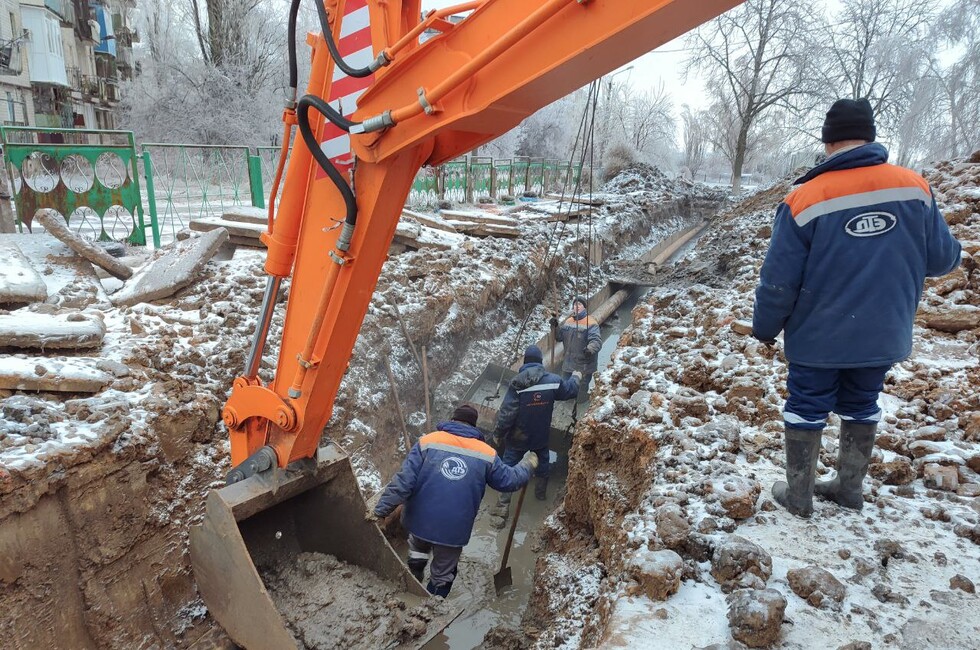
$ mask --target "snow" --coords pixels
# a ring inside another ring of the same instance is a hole
[[[631,594],[614,583],[617,573],[663,546],[657,532],[656,513],[665,502],[679,504],[691,526],[718,541],[731,532],[759,545],[772,556],[773,574],[767,585],[782,592],[789,602],[779,648],[837,647],[860,639],[874,646],[975,648],[980,626],[976,597],[950,587],[950,579],[959,573],[980,582],[976,531],[980,510],[972,493],[931,490],[922,483],[921,468],[932,461],[958,468],[960,486],[980,480],[964,463],[980,456],[980,440],[966,429],[980,416],[980,381],[976,331],[952,335],[916,326],[913,357],[892,368],[879,402],[884,413],[879,431],[905,441],[907,448],[929,451],[915,460],[902,450],[876,448],[874,462],[905,459],[918,474],[910,485],[891,486],[870,476],[865,483],[868,503],[860,514],[817,499],[813,518],[803,521],[771,503],[770,485],[785,478],[781,414],[787,367],[777,345],[776,353],[730,329],[732,320],[751,321],[752,297],[775,209],[786,188],[777,185],[722,214],[681,263],[665,272],[662,281],[634,311],[634,320],[593,387],[593,404],[579,425],[632,432],[655,442],[656,452],[645,472],[650,483],[638,504],[621,515],[602,515],[604,506],[615,510],[624,492],[619,470],[599,469],[568,491],[587,492],[598,544],[614,559],[597,597],[611,604],[609,616],[593,612],[584,625],[604,628],[600,648],[681,648],[726,645],[730,639],[725,598],[705,563],[690,565],[680,591],[660,604]],[[847,595],[840,611],[815,608],[791,592],[786,571],[809,565],[824,567],[847,586]],[[980,304],[980,291],[968,280],[946,286],[943,278],[928,281],[922,301],[936,309]],[[945,172],[928,176],[947,215],[974,200],[980,174],[957,179]],[[711,498],[737,479],[740,490],[758,483],[763,490],[755,515],[733,521]],[[824,433],[825,451],[817,468],[821,479],[834,475],[829,465],[836,456],[839,421],[834,415]],[[980,205],[952,226],[961,241],[976,241],[980,232]],[[732,422],[738,435],[733,452],[726,436],[712,435],[702,423]],[[582,449],[579,462],[600,462],[618,469],[636,461],[632,458],[605,459]],[[936,424],[944,441],[915,443],[915,432]],[[881,544],[893,544],[904,550],[901,557],[884,557]],[[552,631],[537,637],[535,647],[548,647]],[[616,186],[623,191],[632,182],[627,176]],[[562,612],[554,625],[560,629],[567,617]],[[558,536],[574,534],[560,526]]]

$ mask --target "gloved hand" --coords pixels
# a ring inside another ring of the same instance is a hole
[[[557,318],[557,314],[552,313],[549,323],[550,327],[554,330],[559,328],[560,324]]]
[[[522,458],[519,464],[527,468],[530,473],[537,469],[539,463],[537,455],[533,451],[528,451]]]
[[[576,370],[572,372],[571,376],[575,378],[579,381],[583,380],[583,375],[581,371]]]
[[[774,346],[776,343],[775,339],[768,339],[760,337],[753,329],[752,337],[770,348]]]

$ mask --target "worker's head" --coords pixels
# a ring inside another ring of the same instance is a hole
[[[543,363],[543,354],[540,348],[534,344],[525,349],[523,360],[525,364],[530,363]]]
[[[478,414],[475,408],[468,404],[463,404],[455,409],[452,416],[452,420],[467,424],[475,427],[478,419]]]
[[[846,147],[865,144],[874,141],[876,137],[876,129],[872,107],[868,99],[863,98],[858,100],[846,99],[840,99],[835,102],[827,113],[822,129],[822,140],[825,144],[825,150],[828,156]]]
[[[572,307],[572,311],[575,316],[579,318],[583,317],[587,309],[587,303],[586,299],[582,296],[576,296],[573,300]]]

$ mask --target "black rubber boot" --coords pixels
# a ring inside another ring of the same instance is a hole
[[[548,477],[537,477],[534,490],[535,499],[543,501],[546,500],[547,496]]]
[[[428,560],[426,559],[409,559],[407,562],[407,566],[414,577],[421,583],[424,581],[424,573]]]
[[[836,477],[830,480],[816,482],[815,492],[818,496],[834,501],[845,508],[861,510],[864,504],[862,484],[867,473],[877,428],[877,424],[861,424],[842,420],[839,442],[839,451]]]
[[[814,493],[815,473],[819,453],[821,436],[821,432],[801,429],[785,426],[785,443],[787,462],[786,466],[787,482],[779,481],[772,486],[772,493],[776,501],[791,513],[799,517],[808,518],[813,512],[812,498]]]

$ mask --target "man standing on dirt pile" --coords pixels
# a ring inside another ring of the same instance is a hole
[[[597,356],[602,344],[599,324],[588,314],[586,298],[578,296],[573,299],[572,314],[560,327],[556,317],[552,317],[550,322],[555,340],[562,341],[564,348],[564,358],[562,366],[563,376],[566,380],[577,370],[584,380],[579,384],[578,403],[586,402],[593,373],[597,371]]]
[[[754,309],[753,336],[768,345],[784,330],[789,397],[784,408],[787,482],[777,482],[772,489],[775,500],[796,516],[809,517],[814,493],[857,511],[863,507],[862,482],[866,474],[881,413],[876,403],[888,369],[911,354],[913,323],[925,277],[942,276],[959,266],[960,246],[948,228],[924,179],[910,170],[887,164],[888,151],[877,142],[873,111],[867,99],[836,101],[826,116],[822,136],[828,158],[795,182],[801,186],[791,192],[777,210],[770,247],[762,268]],[[841,427],[836,478],[814,484],[822,430],[831,411],[840,415]]]
[[[389,516],[399,504],[404,503],[402,521],[409,534],[409,556],[407,564],[413,575],[421,582],[431,553],[432,562],[427,590],[436,596],[447,597],[455,579],[462,548],[469,542],[475,519],[487,485],[498,491],[514,492],[528,483],[532,471],[537,467],[537,456],[527,453],[514,468],[506,465],[498,458],[495,450],[483,441],[482,433],[475,427],[478,417],[477,411],[468,404],[455,409],[451,421],[440,423],[436,432],[425,435],[412,448],[398,473],[387,486],[369,518],[375,520]]]
[[[503,463],[512,466],[529,453],[536,455],[538,463],[536,472],[535,497],[540,500],[545,500],[550,470],[550,451],[548,446],[551,423],[555,401],[574,399],[578,395],[581,373],[575,370],[567,380],[545,370],[542,352],[538,346],[532,345],[526,349],[520,371],[511,381],[499,410],[494,433],[494,446],[499,449],[504,446]],[[505,493],[500,495],[495,513],[506,518],[511,494]]]

